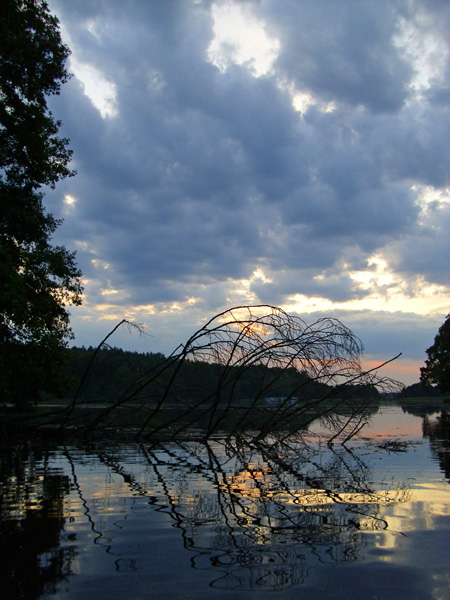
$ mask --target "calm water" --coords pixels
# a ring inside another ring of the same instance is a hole
[[[38,448],[27,444],[1,448],[0,575],[4,600],[19,598],[90,599],[186,599],[245,598],[447,600],[450,596],[450,475],[449,420],[445,412],[426,417],[407,414],[399,407],[388,407],[373,415],[358,439],[332,449],[312,438],[307,443],[269,449],[227,446],[221,442],[170,444],[155,448],[144,445],[60,446]]]

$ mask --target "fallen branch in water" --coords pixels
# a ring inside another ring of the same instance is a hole
[[[406,452],[408,448],[408,443],[403,441],[393,440],[388,440],[385,442],[376,446],[379,448],[385,450],[390,454],[392,452]]]
[[[257,440],[271,437],[284,439],[305,429],[319,416],[327,419],[333,432],[330,443],[339,436],[350,439],[364,426],[359,414],[362,405],[380,390],[384,392],[398,391],[402,385],[389,378],[378,377],[377,370],[398,356],[369,371],[364,371],[361,366],[362,342],[337,319],[325,318],[308,325],[301,319],[273,306],[237,306],[223,312],[211,319],[170,355],[135,380],[118,398],[100,410],[84,429],[88,433],[110,426],[120,429],[123,425],[124,408],[128,407],[131,417],[135,416],[135,435],[136,439],[179,436],[195,427],[206,440],[222,429],[230,436],[238,435]],[[85,373],[62,425],[67,426],[72,419],[80,391],[87,377]],[[135,324],[122,320],[103,340],[89,361],[89,370],[99,350],[119,327],[125,323],[140,330]],[[363,402],[355,403],[351,398],[368,395]]]

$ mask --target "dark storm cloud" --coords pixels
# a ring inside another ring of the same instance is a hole
[[[450,212],[447,204],[444,208],[438,203],[429,207],[424,217],[428,227],[419,226],[407,236],[399,239],[392,243],[391,247],[395,255],[394,261],[396,270],[404,275],[406,279],[423,277],[426,281],[431,281],[437,284],[448,287],[449,281],[450,239],[449,233],[450,229]],[[415,290],[411,290],[412,295]]]
[[[279,3],[274,0],[261,4],[261,12],[268,20],[270,31],[283,41],[277,65],[289,79],[294,79],[300,88],[312,89],[328,101],[341,100],[353,106],[362,105],[375,112],[394,111],[400,109],[407,97],[407,86],[411,77],[411,66],[400,56],[393,39],[398,27],[398,8],[405,4],[400,2],[351,2],[345,0],[339,3],[329,0],[324,2],[310,2],[306,1]]]
[[[170,303],[197,296],[199,305],[214,311],[228,302],[230,280],[249,279],[257,268],[263,269],[271,283],[254,278],[249,288],[260,302],[281,303],[294,294],[320,296],[336,302],[361,298],[372,292],[351,279],[348,271],[367,268],[370,254],[385,252],[401,279],[443,284],[448,276],[445,222],[448,206],[443,200],[425,209],[416,201],[423,186],[444,188],[449,182],[448,79],[433,71],[423,92],[414,88],[417,65],[399,41],[407,24],[424,34],[435,33],[443,43],[450,12],[447,3],[393,2],[248,2],[245,6],[265,23],[266,31],[279,40],[279,52],[272,71],[257,79],[246,65],[231,64],[223,73],[206,56],[214,34],[209,2],[71,1],[53,0],[50,4],[68,35],[76,64],[86,63],[115,88],[114,115],[103,118],[76,76],[64,86],[61,96],[52,100],[52,110],[63,122],[63,134],[70,137],[77,177],[61,183],[46,199],[48,208],[61,215],[61,199],[69,193],[77,202],[66,209],[66,221],[55,237],[71,248],[78,248],[78,261],[90,285],[90,303],[105,301],[101,289],[127,290],[115,304]],[[311,94],[314,102],[300,114],[293,107],[286,84]]]

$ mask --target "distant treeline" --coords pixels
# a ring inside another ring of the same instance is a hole
[[[275,367],[269,368],[263,365],[254,365],[242,370],[235,383],[228,385],[223,380],[225,369],[223,365],[197,361],[184,361],[181,367],[176,361],[167,368],[153,381],[139,392],[139,399],[146,398],[152,401],[158,401],[164,392],[170,387],[169,399],[195,400],[220,390],[223,401],[252,399],[257,392],[267,398],[280,398],[294,394],[304,399],[322,397],[331,392],[336,396],[336,389],[319,381],[312,380],[305,371],[301,372],[293,368],[283,369]],[[139,390],[139,382],[147,380],[149,372],[153,372],[167,362],[167,357],[160,353],[141,353],[106,347],[99,350],[91,364],[95,348],[73,347],[68,350],[69,358],[68,368],[73,382],[72,387],[68,391],[68,398],[73,397],[87,372],[89,372],[78,394],[78,401],[93,401],[112,400],[131,390]],[[339,387],[339,395],[350,395],[362,398],[379,398],[379,392],[374,386],[364,385]]]
[[[442,395],[438,388],[430,385],[426,385],[421,383],[416,383],[411,385],[404,388],[398,395],[401,398],[423,398],[438,397],[442,397]]]

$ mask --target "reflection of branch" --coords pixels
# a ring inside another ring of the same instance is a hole
[[[103,538],[106,543],[106,550],[108,551],[111,547],[111,538],[104,535],[104,533],[98,530],[92,517],[90,509],[86,500],[84,497],[76,474],[75,465],[66,446],[64,449],[64,454],[70,464],[72,475],[73,482],[77,491],[79,497],[84,509],[84,513],[90,524],[91,530],[98,536],[94,538],[94,544],[98,544]]]
[[[282,590],[306,579],[309,568],[317,562],[340,562],[358,559],[366,529],[387,530],[389,524],[380,514],[382,506],[405,500],[400,490],[393,498],[388,490],[376,491],[370,481],[371,471],[358,455],[346,448],[337,451],[334,447],[308,448],[305,444],[258,442],[250,446],[237,438],[207,443],[172,443],[150,449],[142,445],[137,446],[141,461],[148,465],[149,480],[138,477],[120,460],[120,451],[108,452],[103,446],[98,459],[115,473],[119,474],[132,494],[147,498],[153,508],[169,516],[180,533],[192,567],[210,571],[212,587],[222,588]],[[65,454],[71,466],[73,480],[92,530],[96,535],[94,543],[104,545],[108,554],[114,554],[114,543],[96,525],[76,475],[74,463],[67,448]],[[124,558],[116,560],[117,570],[136,569],[135,561]]]
[[[103,546],[107,554],[114,556],[122,556],[122,553],[118,553],[114,551],[113,539],[100,530],[96,524],[91,512],[88,502],[84,496],[77,476],[74,462],[67,447],[64,447],[64,454],[70,466],[74,485],[83,507],[85,515],[90,525],[91,529],[96,536],[94,539],[94,544]],[[130,488],[133,493],[137,493],[141,495],[146,495],[147,493],[131,474],[127,473],[125,469],[112,458],[103,452],[97,455],[100,462],[105,464],[123,477],[124,481]],[[115,561],[116,571],[135,570],[136,566],[136,560],[120,558]],[[125,526],[121,524],[127,517],[123,519],[115,521],[112,524],[120,531]],[[127,555],[131,554],[128,550]]]
[[[206,568],[213,571],[214,577],[211,586],[245,588],[251,579],[255,586],[282,589],[304,579],[307,571],[306,557],[319,561],[344,561],[357,559],[367,525],[363,520],[370,520],[372,529],[387,529],[387,521],[379,515],[380,506],[402,500],[401,496],[392,499],[387,492],[376,492],[367,485],[370,472],[361,459],[347,449],[343,455],[332,450],[332,463],[317,463],[312,452],[302,446],[300,455],[294,446],[283,445],[259,445],[251,450],[248,446],[212,444],[172,444],[158,450],[147,450],[141,445],[142,454],[155,475],[163,494],[161,509],[169,514],[182,535],[185,548],[193,553],[191,563],[194,568]],[[181,475],[183,492],[174,497],[170,489],[175,467]],[[193,476],[192,489],[200,490],[193,497],[188,477]],[[200,543],[203,530],[207,536],[207,545]],[[127,485],[134,486],[133,478],[126,476]],[[164,473],[166,467],[172,474],[168,480]],[[214,524],[215,537],[211,535],[209,527]]]

